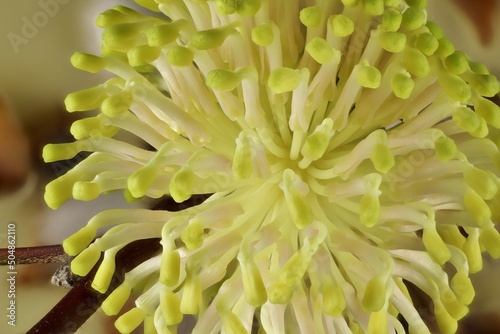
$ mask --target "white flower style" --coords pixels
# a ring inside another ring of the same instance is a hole
[[[482,269],[482,251],[500,258],[500,236],[494,224],[500,223],[500,109],[486,98],[499,93],[499,82],[487,69],[453,48],[438,26],[426,19],[426,0],[137,0],[154,14],[149,16],[121,6],[101,13],[96,24],[104,29],[101,56],[76,53],[72,58],[73,66],[91,72],[106,70],[117,76],[98,86],[71,94],[65,99],[68,112],[99,109],[99,115],[77,121],[70,127],[76,142],[46,145],[43,154],[47,162],[72,158],[81,151],[93,152],[85,160],[47,186],[45,200],[54,209],[71,197],[91,201],[103,193],[122,190],[128,199],[170,197],[180,203],[197,194],[212,194],[205,202],[176,212],[130,209],[103,211],[64,243],[65,252],[75,257],[70,267],[77,275],[86,275],[104,252],[104,258],[93,280],[93,288],[106,293],[115,267],[114,254],[133,240],[160,238],[163,251],[126,274],[124,282],[103,302],[102,309],[109,315],[118,314],[133,290],[138,294],[134,308],[121,315],[115,324],[120,333],[129,333],[144,322],[144,333],[174,333],[187,314],[195,317],[194,333],[406,333],[431,333],[408,293],[409,283],[433,300],[426,311],[432,312],[442,333],[454,333],[475,294],[468,275]],[[131,144],[112,137],[121,130],[139,137],[145,145]]]

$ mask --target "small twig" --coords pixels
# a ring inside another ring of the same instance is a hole
[[[154,239],[138,240],[127,245],[117,253],[115,259],[116,269],[107,292],[104,295],[91,288],[92,281],[102,260],[102,255],[101,258],[88,275],[78,280],[73,288],[36,324],[25,334],[37,334],[41,333],[62,334],[71,334],[76,332],[101,305],[104,300],[123,282],[125,273],[131,270],[141,263],[145,261],[161,251],[161,246],[159,237]],[[195,195],[183,203],[177,203],[167,196],[153,206],[152,210],[161,210],[178,211],[189,207],[198,205],[205,201],[211,194],[204,194],[202,195]],[[0,255],[0,260],[4,259]]]
[[[29,264],[37,264],[60,263],[64,263],[69,262],[70,258],[64,251],[62,245],[50,245],[48,246],[26,247],[15,248],[14,253],[15,256],[14,259],[16,265]],[[8,265],[9,250],[3,247],[0,251],[0,265]]]
[[[123,281],[125,273],[129,271],[159,252],[161,248],[160,239],[156,238],[154,239],[138,240],[131,243],[118,252],[115,259],[116,265],[116,269],[107,292],[103,295],[90,287],[94,276],[102,260],[97,263],[87,276],[83,278],[36,324],[25,334],[38,334],[42,333],[61,334],[68,334],[75,333],[100,306],[110,293],[120,285]]]

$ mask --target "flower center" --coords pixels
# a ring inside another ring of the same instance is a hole
[[[408,321],[410,332],[429,332],[411,301],[405,282],[410,282],[431,297],[441,332],[456,332],[456,321],[464,316],[474,294],[467,273],[480,270],[482,248],[500,258],[500,236],[495,228],[499,205],[498,142],[500,122],[498,107],[481,96],[493,96],[499,92],[498,80],[454,48],[435,25],[426,21],[425,0],[347,0],[337,1],[267,0],[164,1],[136,0],[166,14],[167,19],[146,16],[121,7],[103,13],[97,23],[104,28],[103,57],[75,54],[71,61],[78,68],[93,72],[107,69],[119,76],[93,88],[71,94],[65,101],[69,112],[101,108],[101,115],[78,121],[71,127],[76,143],[49,145],[43,150],[46,162],[71,158],[79,151],[95,152],[73,169],[47,186],[46,201],[54,209],[71,197],[87,201],[112,190],[123,190],[128,199],[169,195],[179,203],[197,194],[212,194],[204,203],[177,212],[140,210],[111,210],[94,217],[85,227],[65,241],[64,249],[73,256],[72,271],[85,276],[104,253],[104,259],[93,282],[101,292],[107,291],[117,251],[132,240],[160,237],[164,253],[138,266],[102,307],[107,314],[116,314],[128,298],[132,287],[148,285],[153,274],[159,280],[136,300],[136,308],[120,318],[119,327],[130,333],[138,324],[129,325],[129,319],[151,319],[161,328],[178,325],[184,313],[198,316],[197,329],[237,333],[256,316],[267,333],[295,332],[294,324],[299,323],[301,332],[404,332],[395,316],[399,313]],[[121,128],[149,143],[148,149],[111,138]],[[116,224],[94,242],[99,229]],[[456,273],[450,281],[445,265]]]

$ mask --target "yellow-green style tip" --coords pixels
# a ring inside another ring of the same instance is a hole
[[[98,27],[102,28],[106,28],[114,25],[126,23],[131,23],[143,20],[147,18],[147,16],[145,16],[132,9],[122,6],[117,6],[113,9],[110,9],[105,11],[98,16],[95,22]]]
[[[203,222],[198,219],[194,219],[189,222],[189,225],[185,228],[181,234],[181,239],[186,246],[188,250],[193,250],[199,248],[203,244],[204,236],[204,229]]]
[[[144,309],[136,307],[130,310],[118,318],[115,322],[115,326],[121,334],[128,334],[134,331],[144,320],[146,313]]]
[[[303,194],[296,188],[296,184],[302,182],[299,177],[295,172],[290,169],[288,169],[283,172],[283,180],[280,186],[284,193],[287,206],[292,220],[299,229],[301,229],[311,224],[313,220],[313,216],[310,208]]]
[[[129,176],[127,180],[127,187],[131,194],[135,198],[139,198],[145,195],[148,190],[153,183],[158,173],[158,171],[154,164],[149,164],[139,169]]]
[[[193,48],[200,50],[206,50],[216,48],[222,45],[226,39],[234,30],[234,26],[230,25],[222,27],[210,29],[194,33],[191,39],[190,44]]]
[[[395,96],[402,99],[406,99],[410,97],[413,90],[415,86],[415,82],[408,73],[397,73],[392,77],[391,82],[391,87]]]
[[[426,19],[427,17],[426,12],[422,9],[414,7],[410,7],[406,9],[407,10],[403,13],[402,20],[402,26],[408,30],[413,31],[421,27],[426,23]]]
[[[453,45],[447,38],[443,37],[439,38],[438,37],[438,41],[439,45],[435,53],[443,59],[452,54],[455,50],[454,46]]]
[[[500,89],[500,84],[496,77],[490,74],[473,74],[469,79],[469,83],[473,90],[478,94],[482,96],[488,97],[492,97],[499,93]]]
[[[323,156],[334,133],[333,129],[333,119],[327,118],[319,125],[316,128],[312,133],[307,136],[303,145],[300,152],[303,156],[305,158],[309,160],[314,161],[319,159]]]
[[[273,70],[269,76],[268,83],[269,88],[278,94],[287,92],[292,91],[297,88],[300,83],[302,79],[301,71],[283,67]]]
[[[223,304],[223,300],[217,304],[217,309],[221,318],[222,324],[223,329],[225,333],[243,334],[247,334],[248,332],[242,322],[241,319]]]
[[[469,236],[466,241],[463,247],[463,250],[466,256],[469,267],[469,273],[476,273],[482,270],[483,266],[482,257],[481,251],[482,253],[481,247],[478,241],[478,236]]]
[[[321,22],[322,18],[322,11],[320,7],[318,6],[311,6],[313,7],[308,7],[304,8],[300,11],[299,18],[302,24],[309,28],[314,28],[319,26]]]
[[[263,0],[241,0],[239,1],[238,2],[237,9],[237,13],[242,16],[245,17],[252,17],[258,12],[261,7],[261,1]]]
[[[180,311],[184,314],[196,314],[200,311],[200,307],[202,303],[201,279],[195,269],[196,268],[187,268],[187,275],[186,279],[184,283],[184,287],[180,305]]]
[[[183,67],[188,66],[193,62],[194,56],[194,52],[190,48],[178,45],[170,47],[167,51],[166,56],[167,60],[171,65],[179,67]]]
[[[217,69],[218,70],[213,70],[209,72],[207,76],[206,81],[207,86],[217,90],[224,91],[231,91],[237,87],[240,83],[243,78],[241,73],[238,71],[232,71]]]
[[[457,147],[455,143],[452,139],[448,137],[443,136],[438,138],[435,142],[435,148],[437,157],[442,161],[445,162],[449,161],[457,155],[458,151]]]
[[[137,66],[141,66],[149,64],[156,60],[160,55],[161,49],[157,47],[153,47],[148,45],[142,45],[131,48],[127,53],[128,60],[130,65],[135,67]]]
[[[315,37],[306,45],[306,50],[311,56],[315,61],[321,64],[325,64],[332,61],[336,61],[340,60],[340,52],[332,48],[324,39],[319,37]]]
[[[462,106],[455,108],[453,113],[452,118],[455,124],[462,129],[470,133],[475,132],[479,128],[481,124],[481,120],[477,113],[471,109],[465,106]]]
[[[354,22],[348,17],[344,15],[340,14],[339,15],[335,15],[330,18],[330,23],[333,34],[338,37],[346,37],[351,35],[354,31]]]
[[[498,188],[497,184],[498,178],[481,169],[470,166],[464,170],[464,179],[467,184],[482,198],[486,200],[490,200],[497,194]]]
[[[215,3],[218,12],[222,15],[229,15],[235,13],[237,9],[238,5],[238,1],[236,0],[216,0]]]
[[[443,305],[441,301],[434,301],[434,312],[435,316],[440,332],[444,334],[452,334],[457,332],[458,326],[458,321],[450,315]]]
[[[464,53],[460,51],[456,51],[450,55],[445,58],[444,63],[445,66],[448,71],[454,74],[462,74],[468,70],[469,66],[468,61]]]
[[[428,227],[424,227],[423,232],[422,239],[423,243],[430,255],[438,264],[442,265],[448,261],[449,261],[451,257],[451,253],[447,246],[444,242],[441,237],[436,230],[434,226],[429,225]]]
[[[415,43],[416,48],[421,51],[424,55],[429,56],[433,55],[439,47],[439,43],[435,36],[432,33],[426,32],[418,35],[417,39]]]
[[[166,324],[170,326],[178,324],[182,321],[183,315],[180,309],[180,300],[176,294],[166,288],[162,288],[160,294],[160,304],[161,312],[166,323]]]
[[[262,46],[267,46],[271,44],[273,42],[274,38],[274,34],[272,26],[269,24],[263,24],[252,28],[251,33],[251,38],[253,42],[257,45]]]
[[[94,266],[100,258],[101,254],[100,250],[95,247],[88,247],[76,256],[71,262],[71,269],[73,273],[79,276],[86,276]]]
[[[476,222],[480,227],[491,221],[491,210],[488,205],[480,195],[475,191],[471,188],[468,188],[465,193],[463,201],[464,205],[467,210],[472,216]],[[470,177],[469,179],[470,182],[474,182]],[[481,186],[480,184],[476,183],[475,186]]]
[[[495,259],[500,258],[500,235],[495,226],[496,225],[490,224],[481,230],[480,236],[479,240],[481,244],[491,256]]]
[[[386,300],[386,279],[384,275],[379,274],[371,279],[367,282],[363,296],[362,301],[363,308],[367,311],[374,312],[380,311],[384,305]]]
[[[448,287],[446,287],[440,290],[440,297],[444,307],[447,311],[454,319],[459,320],[463,318],[469,311],[467,306],[459,302],[456,297],[454,292]]]
[[[395,163],[395,159],[388,146],[384,143],[376,143],[371,153],[370,158],[376,170],[382,173],[386,173],[391,170]]]
[[[98,117],[90,117],[78,120],[74,122],[71,126],[70,131],[76,140],[86,139],[92,137],[111,137],[115,135],[119,130],[119,128],[109,125],[106,117],[96,116]]]
[[[475,292],[471,281],[468,275],[468,273],[460,269],[451,279],[450,286],[453,291],[456,295],[459,302],[465,305],[471,304],[475,296]]]
[[[298,284],[302,278],[306,271],[309,265],[310,257],[306,250],[301,249],[293,254],[290,258],[285,264],[282,268],[279,275],[279,282],[288,287],[292,287]]]
[[[357,77],[359,84],[363,87],[367,88],[374,89],[379,87],[381,82],[381,74],[379,70],[375,67],[367,65],[361,65],[359,68]]]
[[[490,100],[479,97],[474,105],[476,111],[478,115],[484,119],[490,125],[497,129],[500,129],[500,107],[496,104]]]
[[[267,294],[270,302],[274,304],[283,304],[281,305],[288,303],[292,297],[294,292],[292,288],[281,282],[279,282],[270,286],[267,291]]]
[[[78,231],[67,238],[63,242],[63,248],[66,253],[71,256],[75,256],[84,250],[92,241],[96,236],[96,229],[89,225],[86,225]]]
[[[471,90],[469,85],[462,79],[458,76],[454,74],[450,73],[445,73],[440,76],[439,80],[439,84],[440,84],[443,90],[452,100],[457,101],[464,104],[468,102],[471,96]]]
[[[413,75],[417,77],[425,77],[429,74],[430,70],[430,66],[427,57],[423,53],[418,50],[414,48],[406,48],[404,52],[403,59],[403,65],[406,70]]]
[[[252,259],[240,259],[240,263],[242,272],[242,278],[245,296],[246,299],[249,304],[256,307],[260,306],[267,301],[267,293],[260,272],[255,263]]]
[[[389,332],[388,325],[388,319],[389,313],[385,310],[378,310],[380,311],[372,312],[370,314],[368,325],[367,334],[384,334]]]
[[[380,33],[379,38],[382,48],[389,52],[396,53],[402,52],[406,45],[406,35],[400,32],[385,31]]]
[[[426,26],[429,31],[435,38],[439,40],[440,39],[444,36],[444,32],[440,26],[434,22],[430,21],[427,21]]]
[[[71,187],[66,180],[62,179],[56,179],[47,184],[45,188],[44,199],[48,207],[54,210],[59,208],[63,204],[70,198],[72,194],[71,191]]]
[[[388,31],[393,32],[397,31],[400,27],[402,20],[402,13],[398,10],[391,8],[387,8],[384,12],[382,16],[382,21],[381,26],[384,30]]]
[[[180,203],[190,198],[192,194],[193,190],[194,180],[194,173],[187,168],[181,168],[178,172],[174,174],[169,185],[169,190],[170,194],[174,200],[178,203]]]
[[[105,29],[102,35],[103,46],[112,51],[126,52],[133,47],[139,44],[143,30],[146,24],[142,22],[135,22],[133,23],[126,23],[122,24],[114,25]]]
[[[178,38],[180,30],[187,26],[187,21],[179,20],[174,22],[155,25],[147,30],[146,34],[148,41],[149,46],[156,47],[161,47],[165,45],[169,44],[173,42]]]
[[[253,168],[252,155],[253,157],[252,148],[252,143],[253,141],[245,131],[241,131],[239,136],[236,140],[236,149],[233,158],[232,167],[232,171],[234,176],[239,179],[247,179],[251,177],[254,172]]]
[[[366,12],[370,15],[375,16],[379,16],[383,14],[384,10],[384,1],[382,0],[363,0],[363,4],[365,12]]]
[[[361,223],[368,227],[372,227],[376,225],[380,218],[380,214],[381,210],[379,198],[377,194],[373,192],[367,192],[361,197],[360,206],[360,219]]]
[[[70,60],[72,65],[76,68],[82,70],[92,73],[96,73],[101,71],[106,68],[106,60],[103,58],[97,56],[79,52],[75,52],[72,56]]]
[[[92,282],[91,287],[102,294],[106,293],[108,289],[114,274],[115,268],[114,255],[109,258],[105,257],[103,262],[102,262],[97,271]]]
[[[74,199],[85,201],[90,201],[95,199],[99,196],[101,192],[98,185],[96,183],[77,181],[73,186],[72,194]]]
[[[335,285],[331,278],[326,278],[322,288],[323,301],[323,305],[325,313],[332,317],[336,317],[341,316],[347,305],[344,293],[341,286]]]
[[[179,251],[175,250],[170,250],[168,249],[163,251],[161,262],[160,276],[159,281],[169,287],[175,286],[178,283],[180,275],[180,266],[181,264]]]
[[[131,93],[127,91],[123,91],[109,96],[104,99],[101,105],[101,110],[103,114],[109,117],[116,117],[122,115],[128,111],[133,101],[133,97]]]
[[[91,88],[72,93],[67,96],[64,102],[66,108],[69,112],[90,110],[98,108],[107,96],[105,89],[101,86]]]
[[[123,283],[114,290],[106,299],[102,304],[101,307],[104,313],[109,316],[117,315],[123,307],[129,298],[131,293],[131,289],[129,285],[125,283]]]

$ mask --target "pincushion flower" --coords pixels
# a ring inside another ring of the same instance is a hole
[[[433,300],[429,307],[442,333],[453,333],[475,295],[468,275],[482,269],[482,251],[500,258],[500,236],[494,225],[500,221],[499,166],[500,110],[486,98],[499,93],[499,83],[484,67],[453,48],[437,25],[427,20],[424,0],[309,0],[271,0],[159,1],[143,0],[137,2],[158,14],[148,15],[120,6],[102,13],[96,23],[104,29],[101,57],[77,52],[72,58],[73,66],[91,72],[106,70],[117,76],[98,86],[71,94],[65,99],[68,112],[99,109],[99,115],[77,121],[70,127],[76,142],[46,145],[43,154],[47,162],[68,159],[83,151],[93,152],[85,160],[47,186],[45,198],[50,208],[57,208],[68,199],[93,200],[103,193],[122,190],[128,199],[170,197],[180,203],[197,194],[212,194],[205,202],[176,212],[133,209],[103,211],[64,243],[65,252],[75,257],[70,266],[77,275],[86,275],[104,252],[104,258],[93,280],[93,288],[103,293],[108,290],[117,251],[137,239],[161,238],[163,252],[134,268],[101,306],[107,315],[118,314],[133,290],[139,294],[134,308],[125,312],[115,323],[119,331],[127,334],[143,323],[145,333],[174,333],[187,314],[197,319],[192,333],[249,333],[255,330],[270,333],[404,333],[403,318],[412,333],[431,333],[408,291],[410,282]],[[117,132],[128,132],[141,139],[140,144],[112,138]]]

